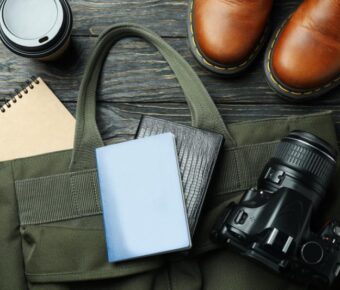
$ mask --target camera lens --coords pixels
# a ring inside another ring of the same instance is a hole
[[[332,178],[335,172],[337,151],[332,148],[332,146],[322,139],[310,133],[299,131],[293,131],[288,136],[284,137],[278,145],[271,159],[267,165],[264,171],[260,182],[264,188],[276,190],[281,187],[287,187],[295,190],[299,192],[304,193],[307,198],[311,199],[316,206],[324,196]],[[274,176],[278,182],[274,182],[275,180],[270,176]]]

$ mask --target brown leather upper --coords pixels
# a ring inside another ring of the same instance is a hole
[[[293,88],[304,89],[312,89],[322,87],[339,76],[340,72],[340,0],[305,0],[284,27],[273,49],[272,61],[272,65],[275,75],[283,84]]]
[[[195,40],[204,56],[217,63],[227,65],[240,63],[247,59],[256,47],[264,31],[272,6],[272,0],[194,0],[193,10],[192,14],[193,18]]]

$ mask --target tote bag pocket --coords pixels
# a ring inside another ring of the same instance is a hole
[[[66,282],[107,279],[131,275],[147,271],[158,268],[162,265],[162,260],[160,257],[147,260],[142,260],[120,264],[107,264],[104,234],[102,229],[68,225],[62,223],[40,226],[25,226],[21,228],[23,243],[23,249],[25,264],[25,273],[28,280],[33,283]],[[88,223],[90,219],[95,220],[95,216],[90,218],[84,218],[83,222]]]
[[[163,257],[155,257],[117,264],[108,264],[107,257],[105,239],[103,228],[100,204],[98,197],[96,170],[88,170],[79,172],[36,178],[15,182],[21,227],[22,243],[26,275],[29,281],[38,283],[45,282],[66,282],[96,279],[105,279],[131,275],[158,268],[163,264]]]

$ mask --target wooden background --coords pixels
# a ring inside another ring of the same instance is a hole
[[[26,79],[32,75],[41,76],[70,110],[74,113],[79,88],[86,61],[99,33],[108,26],[120,22],[129,22],[142,24],[161,35],[188,60],[200,77],[218,106],[226,123],[245,120],[314,112],[322,110],[333,110],[337,126],[337,131],[340,137],[340,88],[334,90],[319,101],[305,105],[292,105],[281,100],[270,89],[266,83],[262,66],[263,52],[253,66],[240,77],[228,79],[216,77],[199,66],[190,53],[187,43],[186,20],[188,2],[184,0],[69,0],[74,14],[74,25],[72,46],[65,58],[55,63],[43,63],[19,57],[10,52],[1,44],[0,49],[0,94],[2,103],[13,95],[13,89],[19,86]],[[119,141],[131,137],[134,133],[141,114],[147,114],[185,123],[190,123],[189,111],[185,103],[183,95],[172,73],[160,55],[152,48],[138,39],[129,39],[121,41],[113,50],[107,62],[98,92],[98,121],[101,132],[105,138],[114,137]],[[272,28],[276,27],[301,1],[297,0],[276,0],[273,15]]]

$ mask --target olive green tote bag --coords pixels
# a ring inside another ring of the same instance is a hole
[[[231,200],[237,200],[244,190],[255,184],[261,170],[280,138],[295,128],[318,134],[336,147],[336,138],[331,113],[327,112],[311,115],[225,125],[219,113],[200,80],[182,57],[153,32],[136,25],[124,24],[111,27],[100,36],[86,67],[78,101],[76,133],[73,150],[52,153],[23,159],[0,163],[0,290],[75,290],[80,289],[151,290],[196,290],[200,289],[219,290],[279,290],[300,288],[264,268],[246,260],[227,248],[219,248],[209,240],[209,232],[219,213]],[[130,36],[143,38],[158,49],[172,68],[182,87],[190,108],[193,126],[223,133],[226,141],[207,199],[192,251],[188,255],[178,254],[151,257],[123,263],[109,264],[107,259],[96,173],[94,149],[104,144],[96,124],[96,88],[103,64],[112,46],[121,39]],[[334,211],[339,210],[339,204],[332,200]]]

